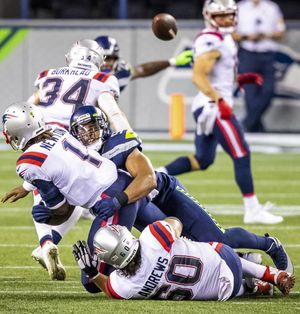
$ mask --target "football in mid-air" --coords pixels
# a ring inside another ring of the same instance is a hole
[[[176,36],[177,32],[177,26],[175,18],[171,15],[166,13],[158,13],[152,20],[152,28],[153,32],[157,38],[158,38],[165,41],[171,40]]]

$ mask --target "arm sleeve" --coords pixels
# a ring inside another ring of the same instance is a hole
[[[33,181],[34,185],[37,187],[42,199],[45,203],[46,206],[50,209],[54,209],[58,208],[66,202],[66,200],[62,193],[59,190],[52,182],[39,179]]]

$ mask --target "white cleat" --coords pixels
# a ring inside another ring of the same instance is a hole
[[[262,224],[277,224],[282,222],[283,221],[283,217],[282,216],[278,216],[271,213],[269,211],[272,206],[270,202],[268,202],[263,206],[261,205],[254,209],[245,211],[244,218],[244,224],[253,224],[257,223]]]
[[[245,259],[251,262],[261,265],[262,263],[262,254],[254,252],[238,252],[238,255],[244,259]]]
[[[66,274],[65,269],[60,260],[59,255],[58,248],[54,243],[50,241],[46,241],[43,246],[42,249],[42,253],[43,259],[48,271],[49,275],[52,280],[65,280],[66,276]]]
[[[47,269],[44,259],[43,260],[42,250],[41,246],[38,246],[37,248],[33,250],[31,254],[32,258],[40,264],[43,268]]]

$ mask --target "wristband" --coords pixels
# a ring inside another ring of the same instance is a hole
[[[172,66],[176,66],[176,58],[170,58],[168,61],[171,67]]]
[[[113,196],[117,199],[121,206],[122,207],[128,204],[128,195],[123,191],[119,191],[121,192],[118,192]]]

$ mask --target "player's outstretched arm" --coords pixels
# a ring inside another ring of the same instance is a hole
[[[99,288],[109,296],[111,295],[107,292],[107,276],[98,272],[98,263],[99,263],[96,256],[92,256],[87,245],[85,241],[77,241],[77,243],[73,245],[73,253],[75,260],[80,268],[90,279],[90,281],[97,285]]]
[[[176,57],[172,58],[168,60],[160,61],[155,61],[142,64],[138,65],[133,68],[133,73],[131,79],[132,80],[137,78],[146,77],[153,75],[169,67],[170,66],[184,66],[190,64],[193,58],[193,54],[192,50],[185,50],[180,54]]]
[[[15,202],[20,199],[25,197],[28,195],[29,191],[25,190],[22,185],[20,186],[14,187],[13,189],[8,192],[1,198],[1,202],[4,203],[7,201],[10,203]]]
[[[119,132],[127,129],[131,129],[131,127],[125,115],[120,109],[112,94],[108,92],[104,92],[99,95],[98,100],[98,105],[101,110],[105,113],[109,120],[110,124],[114,131]]]
[[[124,191],[128,197],[128,203],[132,203],[139,199],[148,195],[152,190],[156,188],[156,176],[152,166],[151,162],[147,156],[146,156],[136,148],[130,154],[127,158],[125,165],[127,170],[131,175],[134,179],[127,187]]]

